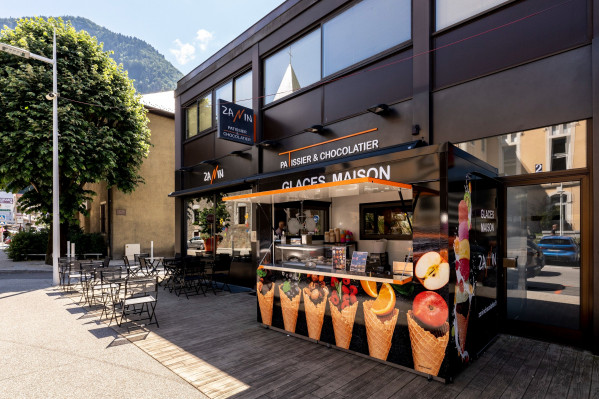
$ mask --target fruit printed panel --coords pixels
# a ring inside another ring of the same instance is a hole
[[[463,159],[456,157],[449,174],[448,210],[450,247],[449,258],[451,273],[455,273],[454,287],[451,291],[450,326],[450,345],[453,362],[451,367],[457,372],[483,349],[498,334],[497,283],[497,250],[498,246],[497,233],[497,195],[500,183],[495,180],[492,172],[486,171]]]
[[[449,295],[448,278],[440,266],[447,263],[446,258],[436,258],[432,254],[421,258],[425,262],[431,261],[421,281],[426,281],[439,273],[442,282],[435,282],[436,290],[428,290],[418,281],[400,285],[339,277],[331,277],[310,273],[302,273],[276,270],[276,266],[261,267],[258,271],[258,321],[273,327],[352,351],[397,364],[428,374],[445,378],[446,360],[445,351],[449,337],[448,305],[445,299]]]

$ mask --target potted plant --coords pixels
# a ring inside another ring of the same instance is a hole
[[[196,213],[195,224],[200,226],[200,236],[204,241],[205,251],[216,251],[218,242],[222,241],[223,237],[220,234],[224,229],[229,227],[230,216],[225,204],[222,200],[222,196],[218,195],[216,198],[216,204],[215,206],[211,198],[201,198],[206,200],[206,206],[201,209],[198,209],[194,211]]]

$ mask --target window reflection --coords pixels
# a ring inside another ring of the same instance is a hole
[[[410,39],[411,35],[411,0],[364,0],[327,22],[323,26],[323,39],[324,51],[323,67],[324,77],[376,54]]]
[[[320,65],[321,63],[321,43],[320,30],[315,30],[302,38],[292,43],[266,59],[264,63],[265,74],[264,75],[264,93],[265,91],[264,103],[267,104],[273,101],[283,98],[301,88],[309,85],[321,79]]]
[[[252,72],[250,71],[242,75],[235,80],[235,95],[234,97],[236,104],[249,108],[252,108],[252,99],[253,95],[252,90]]]
[[[505,0],[436,0],[436,29],[439,30],[454,24],[503,3],[508,2]]]
[[[212,127],[212,104],[211,93],[199,100],[199,130],[203,131]]]
[[[567,181],[563,182],[513,187],[507,187],[507,256],[515,260],[514,267],[507,269],[507,316],[511,319],[574,329],[579,329],[580,296],[581,189],[579,181]]]
[[[186,125],[187,123],[186,130],[187,138],[193,137],[193,136],[197,135],[198,131],[198,120],[197,118],[198,114],[197,103],[192,103],[194,104],[189,105],[186,111]]]
[[[216,104],[215,111],[215,119],[218,120],[218,115],[219,113],[217,108],[220,104],[219,100],[223,100],[229,102],[233,102],[233,84],[230,80],[228,83],[220,87],[215,90],[215,100]]]
[[[586,167],[586,146],[587,120],[567,123],[536,129],[466,142],[456,144],[459,148],[498,168],[499,175],[506,176],[552,171],[566,170]]]

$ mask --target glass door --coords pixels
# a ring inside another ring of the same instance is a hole
[[[542,329],[581,330],[581,271],[580,264],[581,216],[581,181],[565,181],[560,183],[549,183],[510,187],[506,188],[506,252],[507,257],[506,280],[507,290],[506,294],[507,320],[513,324],[525,324],[538,326]]]

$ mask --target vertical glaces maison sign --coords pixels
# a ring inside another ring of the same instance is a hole
[[[236,142],[248,145],[253,145],[254,141],[254,121],[253,110],[221,99],[218,100],[218,138]]]

